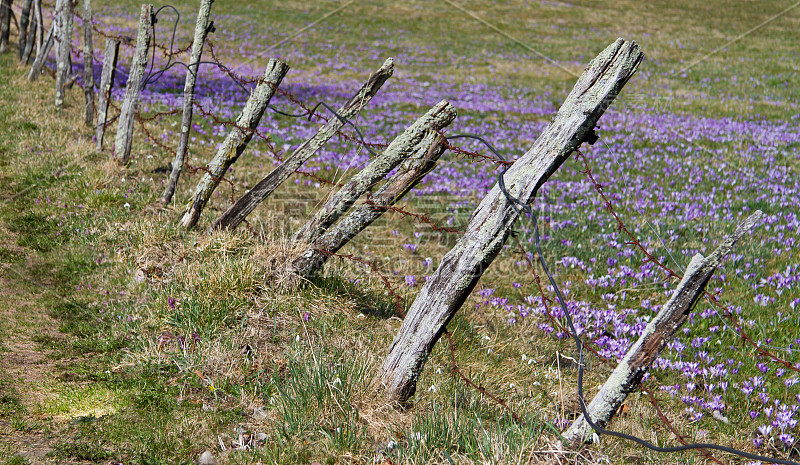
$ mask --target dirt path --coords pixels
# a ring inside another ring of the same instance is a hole
[[[18,245],[17,237],[0,224],[0,241],[4,254],[0,270],[0,366],[0,461],[4,462],[16,456],[26,459],[33,464],[54,462],[48,455],[57,439],[57,434],[62,424],[41,413],[41,407],[51,399],[56,391],[69,385],[60,379],[60,374],[64,372],[61,362],[54,357],[53,343],[63,340],[64,335],[58,331],[58,322],[49,315],[43,298],[45,294],[51,292],[47,284],[36,281],[28,275],[36,261],[36,254]]]

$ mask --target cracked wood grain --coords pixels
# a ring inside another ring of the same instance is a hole
[[[415,392],[418,378],[433,347],[456,312],[468,297],[483,273],[499,253],[518,216],[517,211],[496,184],[483,200],[473,215],[465,233],[450,252],[445,255],[439,267],[427,281],[411,306],[401,328],[391,345],[378,375],[389,399],[407,407]],[[643,55],[635,42],[618,39],[589,63],[553,120],[537,139],[532,148],[511,166],[504,177],[508,193],[526,203],[531,201],[539,188],[560,166],[581,143],[593,134],[594,125],[637,69]]]

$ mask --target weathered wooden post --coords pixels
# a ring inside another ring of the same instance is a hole
[[[288,65],[278,60],[270,59],[267,65],[263,78],[251,94],[241,114],[216,154],[207,167],[207,171],[198,184],[182,220],[183,227],[193,228],[199,219],[205,205],[229,168],[245,150],[255,131],[271,98],[289,69]]]
[[[105,42],[105,47],[99,95],[96,130],[96,142],[98,151],[102,151],[109,104],[111,97],[111,90],[113,86],[120,44],[119,40],[108,38]]]
[[[184,104],[181,125],[180,137],[172,169],[161,200],[162,205],[166,206],[170,203],[175,192],[178,180],[184,165],[186,155],[188,151],[188,145],[192,122],[195,87],[204,45],[210,28],[209,24],[210,10],[214,0],[201,0],[200,8],[198,12],[191,55],[186,74],[184,90]]]
[[[36,29],[36,38],[37,55],[44,44],[45,40],[44,33],[44,27],[42,7],[42,0],[34,0],[34,14],[36,21],[37,26]]]
[[[41,48],[37,49],[37,55],[32,65],[31,70],[28,76],[28,80],[32,82],[37,80],[42,71],[46,60],[54,41],[55,31],[55,20],[51,25],[48,35]],[[41,15],[38,19],[41,20]]]
[[[456,118],[456,110],[448,101],[441,101],[399,136],[385,149],[383,153],[372,161],[333,196],[304,224],[292,238],[294,242],[313,243],[318,238],[348,210],[363,194],[381,180],[412,153],[418,151],[418,146],[426,137],[431,129],[438,131],[449,125]],[[428,146],[433,142],[425,141]]]
[[[32,5],[33,0],[23,0],[22,8],[20,17],[18,49],[19,49],[19,58],[21,62],[29,39],[29,29]]]
[[[38,8],[41,0],[34,0],[32,3],[32,7],[29,13],[29,23],[25,37],[24,49],[21,44],[22,53],[21,58],[22,64],[28,64],[30,61],[32,52],[35,44],[39,50],[40,49],[41,33],[40,29],[42,27],[39,21],[39,17],[40,13]]]
[[[638,387],[646,371],[677,331],[685,322],[697,301],[702,295],[709,280],[722,261],[732,250],[736,242],[759,222],[763,215],[761,211],[757,211],[741,224],[737,226],[733,234],[725,238],[720,246],[707,258],[697,253],[691,260],[681,281],[669,299],[656,316],[646,327],[639,339],[631,347],[604,384],[602,388],[587,407],[587,412],[594,423],[602,428],[606,426],[628,395]],[[593,430],[582,414],[563,435],[569,446],[575,448],[586,442],[591,442]]]
[[[64,92],[70,70],[71,41],[72,33],[72,0],[58,0],[56,4],[56,15],[54,19],[55,23],[56,38],[58,42],[56,80],[55,105],[58,110],[63,107]]]
[[[85,125],[92,128],[95,115],[94,110],[94,57],[92,23],[92,15],[91,0],[83,0],[83,12],[84,70],[83,74],[85,101]]]
[[[212,228],[233,230],[263,201],[331,138],[338,131],[344,126],[345,122],[334,116],[329,119],[314,135],[299,147],[277,167],[240,198],[212,224]],[[345,104],[336,111],[339,115],[349,120],[359,113],[361,109],[367,105],[382,86],[393,74],[393,61],[390,57],[363,85],[359,91]]]
[[[0,53],[3,53],[8,47],[10,35],[10,21],[14,11],[11,9],[13,0],[0,0]]]
[[[422,139],[415,144],[413,153],[372,197],[369,202],[354,209],[351,214],[314,240],[305,252],[293,261],[293,267],[300,276],[308,276],[320,269],[331,255],[336,253],[352,239],[383,214],[386,210],[397,202],[425,176],[435,166],[438,159],[446,148],[446,142],[443,136],[432,129],[428,129]]]
[[[445,255],[435,273],[428,279],[410,308],[380,370],[379,377],[390,399],[406,406],[415,392],[417,380],[433,347],[456,312],[465,301],[485,270],[499,253],[519,214],[496,184],[483,200],[473,215],[465,233],[450,252]],[[508,193],[522,202],[530,203],[539,188],[586,139],[592,137],[595,124],[637,68],[643,56],[637,44],[619,39],[590,62],[553,120],[537,139],[532,148],[511,166],[504,177]]]
[[[120,112],[118,126],[115,141],[114,152],[117,162],[123,165],[128,163],[130,159],[135,115],[137,109],[140,91],[148,58],[148,50],[152,39],[153,29],[152,19],[153,15],[153,5],[144,3],[141,8],[136,46],[126,85],[126,89]]]

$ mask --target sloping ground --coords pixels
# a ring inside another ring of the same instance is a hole
[[[23,105],[24,98],[16,90],[17,78],[14,68],[7,63],[6,56],[0,69],[0,128],[0,165],[3,171],[0,180],[0,356],[2,363],[0,374],[0,457],[9,463],[58,463],[58,454],[54,454],[54,447],[64,440],[63,434],[69,422],[64,415],[52,415],[48,406],[57,403],[61,394],[78,388],[81,383],[73,372],[82,357],[60,349],[66,345],[68,335],[59,330],[61,323],[52,316],[54,307],[68,302],[70,296],[61,289],[57,281],[59,263],[53,261],[52,247],[56,242],[48,222],[39,205],[40,186],[46,193],[48,178],[33,175],[39,169],[43,175],[58,170],[38,164],[34,158],[20,161],[18,156],[27,143],[37,136],[38,127],[28,120],[30,110]]]

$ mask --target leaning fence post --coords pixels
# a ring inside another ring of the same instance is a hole
[[[55,103],[56,108],[61,109],[63,106],[64,93],[70,68],[69,64],[71,51],[72,25],[72,0],[59,0],[56,4],[56,15],[54,21],[56,21],[56,36],[59,43],[57,54],[56,84]]]
[[[277,167],[240,198],[212,224],[212,229],[224,229],[233,230],[263,201],[279,186],[295,172],[335,134],[345,125],[345,121],[333,116],[320,128],[316,134],[301,145]],[[359,113],[371,100],[381,87],[393,74],[393,58],[388,58],[384,63],[363,85],[359,91],[345,104],[337,110],[338,115],[349,120]]]
[[[27,65],[30,61],[31,55],[35,44],[37,44],[37,49],[40,42],[41,31],[40,33],[41,26],[39,23],[39,15],[38,8],[40,0],[34,0],[32,3],[32,11],[29,12],[29,22],[26,34],[25,35],[25,42],[24,47],[22,50],[21,62]]]
[[[359,206],[349,215],[315,240],[300,256],[293,260],[293,267],[300,276],[308,276],[321,268],[330,256],[338,251],[398,201],[424,177],[428,172],[434,168],[438,159],[444,151],[447,145],[443,135],[429,128],[422,139],[414,146],[414,152],[365,204]]]
[[[289,68],[286,64],[278,60],[270,59],[266,68],[263,78],[252,92],[241,114],[213,159],[209,162],[206,173],[199,182],[191,199],[186,212],[182,219],[183,226],[187,228],[195,227],[205,205],[231,165],[236,161],[246,148],[253,135],[268,104]]]
[[[55,20],[50,27],[48,35],[41,48],[37,49],[37,55],[31,67],[31,70],[28,76],[28,80],[33,82],[38,79],[38,78],[41,73],[54,41],[55,29]],[[41,20],[41,15],[38,19]]]
[[[98,151],[102,151],[103,142],[107,120],[108,109],[117,63],[120,41],[115,39],[108,38],[105,42],[105,48],[103,60],[103,65],[99,93],[97,117],[96,132],[96,146]]]
[[[19,32],[19,39],[18,43],[19,49],[19,59],[22,61],[29,37],[30,14],[33,0],[24,0],[23,3],[20,17]]]
[[[761,211],[757,211],[735,229],[734,233],[723,240],[721,245],[707,258],[697,253],[691,260],[681,281],[669,299],[656,316],[646,327],[637,341],[633,344],[587,407],[587,412],[594,423],[602,428],[606,426],[628,395],[638,387],[644,374],[676,332],[686,321],[695,304],[702,295],[709,280],[722,261],[732,250],[736,242],[759,222],[763,215]],[[575,448],[586,442],[591,442],[593,430],[582,414],[563,435],[569,446]]]
[[[83,21],[84,43],[84,71],[83,75],[85,100],[85,124],[89,127],[93,126],[94,112],[94,54],[92,32],[92,15],[91,0],[83,0]]]
[[[187,69],[184,90],[184,104],[181,125],[180,138],[172,168],[161,202],[165,206],[170,203],[175,192],[178,180],[183,167],[188,149],[189,136],[192,124],[193,108],[196,81],[205,41],[210,30],[209,22],[210,10],[214,0],[201,0],[200,8],[197,17],[191,56]]]
[[[365,192],[380,181],[414,151],[431,129],[438,131],[449,125],[456,118],[456,110],[448,101],[442,101],[435,106],[408,128],[387,147],[384,152],[372,161],[324,204],[298,231],[292,238],[293,242],[312,243],[318,238],[348,210]]]
[[[497,184],[482,201],[472,217],[465,233],[453,248],[444,256],[438,269],[427,281],[411,306],[380,370],[379,377],[390,399],[406,406],[415,392],[417,380],[433,347],[458,309],[468,297],[484,271],[499,253],[519,214],[512,202],[508,200]],[[590,62],[553,120],[537,139],[532,148],[512,165],[505,174],[504,178],[508,193],[521,202],[530,203],[539,188],[582,143],[593,136],[593,129],[597,121],[636,70],[643,56],[637,44],[619,39]]]
[[[114,151],[117,162],[124,165],[128,163],[130,159],[134,123],[141,87],[148,58],[148,50],[152,39],[153,27],[152,20],[154,7],[150,4],[143,4],[141,8],[137,37],[136,47],[129,72],[124,99],[121,106],[117,131],[115,141]]]

